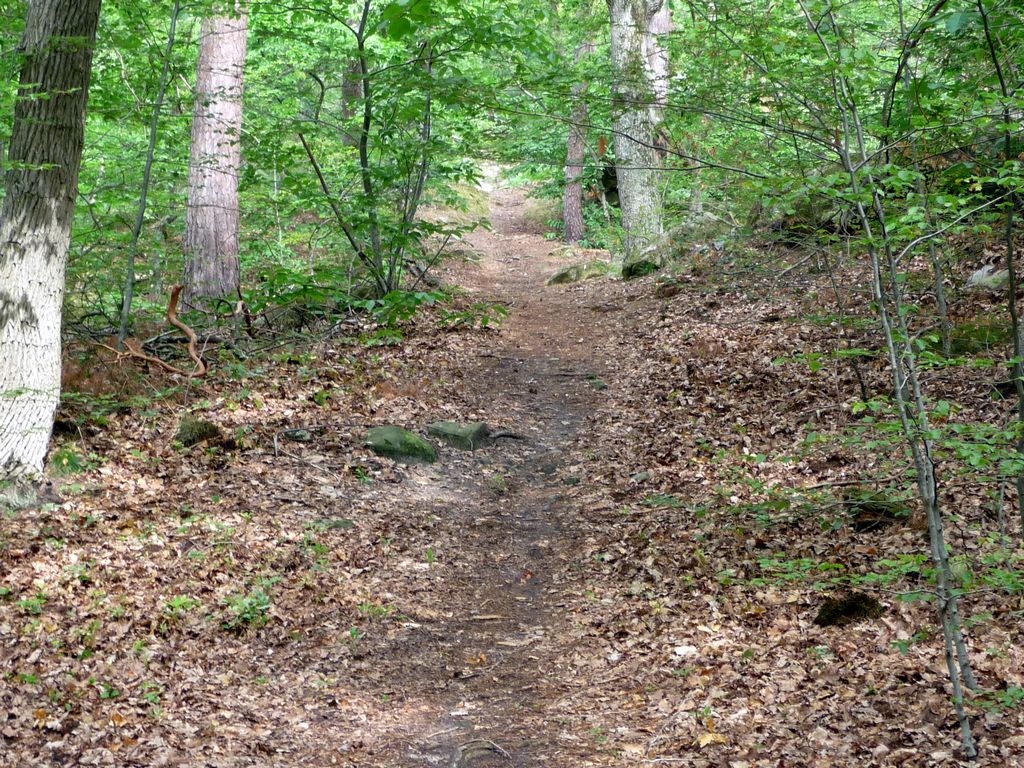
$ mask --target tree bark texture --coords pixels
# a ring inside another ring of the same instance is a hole
[[[203,22],[197,71],[195,108],[192,128],[185,244],[186,261],[185,284],[185,305],[191,308],[199,307],[204,300],[236,295],[240,287],[238,182],[241,168],[241,141],[244,71],[247,48],[247,6],[237,2],[233,15],[208,16]]]
[[[663,233],[660,167],[664,144],[662,133],[663,112],[668,90],[668,56],[657,38],[671,29],[670,9],[666,0],[608,0],[612,27],[612,60],[615,82],[613,109],[614,142],[626,261],[634,256],[646,245]]]
[[[563,199],[563,217],[566,243],[573,244],[581,241],[585,234],[585,223],[583,217],[583,190],[582,177],[584,172],[589,113],[586,97],[588,83],[580,81],[572,86],[572,109],[567,146],[566,182]],[[587,42],[580,45],[575,51],[575,60],[577,64],[595,49],[593,42]]]
[[[33,0],[29,3],[26,27],[21,49],[24,56],[10,146],[10,164],[5,179],[6,194],[0,214],[0,481],[35,479],[41,474],[60,392],[61,360],[61,321],[65,276],[84,139],[85,109],[101,0]]]

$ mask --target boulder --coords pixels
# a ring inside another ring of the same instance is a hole
[[[382,426],[371,428],[366,434],[365,445],[377,454],[399,461],[407,463],[434,463],[438,457],[436,447],[425,439],[414,433],[396,426]]]
[[[441,440],[455,448],[472,451],[480,447],[486,443],[490,432],[488,425],[481,422],[476,422],[463,425],[456,422],[444,421],[430,424],[427,428],[428,434]]]
[[[610,267],[608,263],[602,260],[595,260],[566,267],[558,271],[547,281],[547,285],[556,285],[569,284],[604,276],[608,274]]]
[[[1008,269],[997,270],[993,265],[985,265],[973,273],[966,282],[965,289],[978,292],[993,291],[993,292],[1005,290],[1008,284],[1009,276]]]

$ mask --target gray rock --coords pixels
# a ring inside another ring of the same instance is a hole
[[[421,462],[432,463],[436,461],[438,457],[436,447],[425,439],[414,433],[396,426],[372,427],[366,434],[365,445],[376,453],[396,460],[408,463],[417,463]]]
[[[585,280],[606,276],[609,272],[610,266],[606,261],[596,260],[566,267],[555,273],[548,281],[547,285],[558,285],[575,283]]]
[[[476,422],[463,425],[456,422],[444,421],[430,424],[427,428],[428,434],[439,439],[456,448],[463,450],[475,450],[486,443],[490,432],[488,425],[481,422]]]
[[[1004,290],[1008,286],[1009,274],[1008,270],[996,270],[994,266],[990,265],[986,265],[973,273],[968,279],[965,286],[966,289],[979,292]]]

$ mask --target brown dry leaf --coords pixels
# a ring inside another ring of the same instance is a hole
[[[723,744],[728,742],[728,740],[724,735],[714,732],[709,731],[698,736],[695,742],[698,746],[702,748],[712,744]]]

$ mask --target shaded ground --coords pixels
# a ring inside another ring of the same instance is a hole
[[[0,520],[0,766],[86,765],[470,767],[684,766],[956,766],[957,741],[930,603],[897,599],[925,585],[924,538],[911,519],[879,530],[855,531],[843,489],[881,477],[898,491],[905,487],[907,461],[897,449],[845,439],[860,385],[848,359],[828,359],[814,370],[779,360],[835,348],[836,314],[824,277],[794,271],[795,290],[773,286],[773,272],[714,248],[697,249],[674,285],[658,278],[547,288],[544,280],[565,261],[525,222],[522,192],[498,189],[492,196],[493,230],[469,238],[481,260],[454,266],[446,278],[466,288],[465,305],[498,300],[511,309],[502,330],[444,330],[422,317],[397,346],[371,347],[340,338],[281,350],[271,361],[222,363],[223,377],[174,396],[227,430],[235,444],[176,447],[172,438],[183,408],[152,394],[126,409],[93,405],[71,412],[70,437],[85,470],[70,477],[62,504]],[[1023,670],[1019,591],[989,582],[970,596],[971,649],[985,692],[971,705],[984,767],[1024,761],[1021,715],[1013,701]],[[439,419],[482,420],[513,433],[471,454],[444,447],[437,465],[408,467],[372,456],[360,445],[364,427],[391,422],[415,429]],[[1024,552],[994,545],[990,500],[950,480],[943,500],[958,513],[954,543],[982,575],[1019,568]],[[823,596],[872,573],[885,615],[845,627],[814,626]],[[932,375],[951,397],[984,390],[983,372],[972,380]],[[886,391],[882,360],[865,358],[860,373],[872,394]],[[974,394],[971,413],[998,422],[1008,406]],[[867,330],[841,330],[850,346],[870,346]]]

